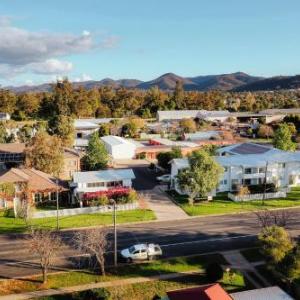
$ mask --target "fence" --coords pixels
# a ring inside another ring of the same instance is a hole
[[[113,206],[106,205],[106,206],[89,207],[79,208],[61,209],[58,211],[58,215],[61,217],[78,215],[80,214],[84,214],[103,213],[112,212],[113,208]],[[32,218],[38,218],[55,217],[57,216],[57,211],[55,210],[50,210],[48,211],[37,211],[33,212]],[[124,211],[133,210],[138,208],[138,203],[137,202],[133,203],[116,205],[116,210],[119,211]]]
[[[252,194],[240,196],[232,194],[233,193],[228,193],[228,198],[236,202],[245,201],[257,200],[268,199],[282,198],[286,198],[287,194],[287,192],[285,191],[278,191],[278,192],[262,194],[264,193],[255,194]]]

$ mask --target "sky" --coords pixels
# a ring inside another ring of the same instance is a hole
[[[134,78],[147,81],[169,72],[188,77],[203,75],[230,73],[240,71],[259,76],[292,75],[300,74],[300,0],[253,0],[249,1],[233,0],[108,0],[0,0],[0,86],[46,83],[66,76],[73,81],[100,80],[104,78],[120,79],[125,78]]]

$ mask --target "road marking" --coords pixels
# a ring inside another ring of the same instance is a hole
[[[181,245],[197,243],[210,242],[226,240],[236,239],[240,238],[255,237],[258,235],[256,234],[252,234],[254,235],[246,235],[230,237],[218,238],[214,238],[203,240],[197,240],[185,242],[173,243],[172,244],[160,245],[162,247],[167,247]]]

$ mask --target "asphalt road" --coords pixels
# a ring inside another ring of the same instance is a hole
[[[256,241],[256,236],[260,229],[256,217],[251,213],[247,214],[229,215],[224,216],[192,218],[184,220],[169,221],[163,222],[154,222],[141,224],[118,226],[118,250],[132,245],[138,243],[159,243],[163,250],[165,257],[173,257],[177,256],[229,250],[254,246]],[[37,257],[28,251],[27,243],[23,235],[2,235],[0,238],[0,278],[9,278],[25,276],[40,273]],[[66,232],[61,232],[65,244],[57,255],[53,271],[64,270],[68,268],[75,268],[81,255],[72,246],[72,237],[75,232],[70,231]],[[298,238],[300,232],[300,209],[292,209],[287,228],[293,236]],[[109,249],[108,258],[108,263],[112,262],[112,254]],[[112,241],[112,228],[110,228],[109,240]]]

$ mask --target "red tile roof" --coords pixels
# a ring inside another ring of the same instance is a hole
[[[209,285],[184,289],[171,291],[167,292],[168,298],[171,300],[232,300],[232,299],[222,287],[218,284],[211,284]]]

